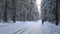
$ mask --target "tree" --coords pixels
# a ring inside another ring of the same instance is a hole
[[[16,0],[12,0],[12,4],[13,8],[12,9],[13,12],[12,19],[15,24],[16,18]]]
[[[5,0],[5,3],[3,15],[3,21],[7,22],[7,7],[8,5],[7,0]]]
[[[56,0],[56,12],[55,10],[56,14],[56,23],[54,24],[58,25],[58,0]]]

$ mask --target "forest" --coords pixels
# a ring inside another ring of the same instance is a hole
[[[0,21],[8,22],[9,21],[15,21],[13,22],[18,21],[34,21],[39,20],[39,14],[36,2],[36,0],[0,0]]]
[[[0,34],[60,34],[60,0],[0,0]]]
[[[60,7],[59,3],[60,3],[58,0],[41,0],[40,5],[39,3],[40,9],[40,10],[39,12],[38,6],[36,2],[36,0],[0,0],[0,21],[6,22],[11,21],[15,22],[16,21],[36,21],[41,19],[43,23],[45,21],[50,21],[54,23],[58,24],[58,23],[60,19],[59,16],[60,18],[59,5]],[[40,12],[42,13],[39,13]]]

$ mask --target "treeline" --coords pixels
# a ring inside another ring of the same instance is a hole
[[[35,0],[0,0],[0,21],[8,22],[9,21],[14,21],[12,22],[19,21],[34,21],[39,20],[39,14],[37,6],[35,2],[37,1]]]
[[[42,0],[41,5],[41,15],[42,21],[49,21],[56,24],[57,26],[59,22],[59,17],[60,13],[58,11],[58,0]]]

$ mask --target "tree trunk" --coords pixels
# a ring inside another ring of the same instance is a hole
[[[56,23],[54,24],[58,25],[58,0],[56,0]]]
[[[8,3],[7,5],[7,0],[5,0],[5,3],[3,15],[3,21],[7,22],[7,9]]]
[[[13,10],[12,20],[15,24],[16,18],[16,0],[12,0],[12,8],[13,6],[12,10]]]

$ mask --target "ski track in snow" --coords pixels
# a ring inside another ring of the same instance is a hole
[[[60,34],[60,26],[57,26],[48,22],[45,22],[43,26],[40,19],[39,21],[31,21],[21,22],[17,21],[16,23],[7,24],[6,22],[6,24],[0,23],[0,34]]]

